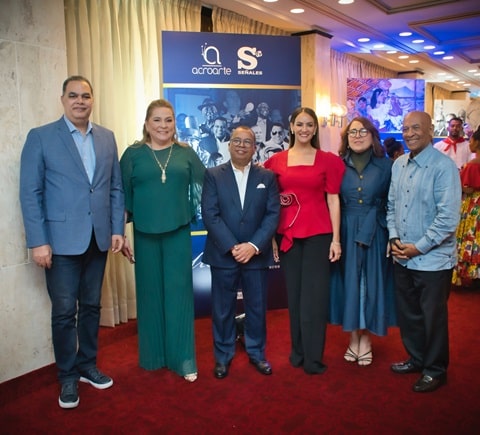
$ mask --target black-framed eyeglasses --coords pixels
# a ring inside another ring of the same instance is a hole
[[[272,131],[271,134],[274,135],[280,134],[283,132],[281,131]]]
[[[360,137],[364,137],[368,135],[369,132],[370,131],[365,128],[360,128],[362,129],[352,129],[347,131],[348,136],[352,137],[356,137],[357,135],[357,133]]]

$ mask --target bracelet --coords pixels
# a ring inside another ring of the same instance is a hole
[[[341,246],[341,243],[340,242],[333,241],[330,243],[338,246]]]

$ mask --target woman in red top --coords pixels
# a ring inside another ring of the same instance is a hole
[[[330,262],[339,260],[341,254],[340,235],[340,213],[339,192],[343,174],[345,170],[342,160],[334,154],[320,150],[318,135],[318,119],[313,109],[301,107],[295,110],[291,117],[289,149],[274,155],[264,163],[265,167],[276,173],[280,192],[282,206],[276,242],[279,247],[279,257],[286,281],[290,322],[291,344],[290,362],[295,367],[303,366],[305,373],[318,374],[325,372],[326,366],[322,363],[329,306],[329,292]]]

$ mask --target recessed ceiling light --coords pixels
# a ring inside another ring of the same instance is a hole
[[[399,33],[399,36],[404,37],[411,36],[412,34],[412,32],[405,31],[407,32],[403,32]]]
[[[295,8],[290,10],[290,13],[295,14],[299,14],[304,13],[304,9],[300,8]]]
[[[472,69],[467,71],[470,73],[473,73],[477,72],[477,69]]]
[[[446,75],[446,73],[444,72],[439,72],[438,75],[441,76]]]
[[[423,43],[426,42],[422,39],[415,39],[417,40],[412,40],[412,43],[417,44]]]
[[[410,60],[409,63],[413,64],[418,63],[419,63],[419,60]]]
[[[375,49],[378,49],[383,48],[386,46],[383,44],[376,44],[372,47]]]
[[[401,55],[397,57],[400,59],[407,59],[410,57],[407,55]]]
[[[459,78],[451,78],[451,81],[458,82],[459,80]]]
[[[425,50],[429,50],[437,48],[433,45],[427,45],[423,47]]]
[[[454,77],[451,75],[447,75],[445,78],[448,80],[452,79]]]
[[[357,41],[360,42],[369,42],[370,40],[370,38],[364,37],[362,38],[358,38]]]
[[[476,73],[474,73],[474,76],[480,76],[480,72]]]
[[[445,51],[436,51],[432,54],[437,55],[441,55],[445,54]]]
[[[390,50],[385,53],[389,54],[395,54],[398,52],[395,50]]]
[[[341,4],[350,4],[354,3],[354,0],[338,0],[338,3]]]
[[[446,60],[450,60],[454,58],[455,57],[448,55],[450,56],[445,56],[441,59]]]
[[[279,0],[263,0],[264,2],[269,3],[277,2]]]
[[[469,83],[464,83],[463,85],[464,87],[468,87],[472,85]]]

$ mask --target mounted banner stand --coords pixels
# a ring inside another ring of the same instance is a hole
[[[193,147],[207,168],[229,161],[228,142],[232,129],[239,125],[249,125],[256,134],[257,152],[253,160],[261,163],[273,153],[288,148],[289,115],[301,104],[301,53],[300,38],[296,36],[276,36],[164,31],[162,35],[163,90],[165,99],[171,102],[175,109],[178,139]],[[196,223],[192,227],[193,258],[192,263],[196,317],[208,316],[211,312],[211,282],[209,266],[201,262],[206,234],[199,212]],[[280,271],[277,265],[271,268],[269,277],[268,304],[269,309],[286,307],[286,292]],[[241,289],[239,289],[239,311],[241,311]]]

